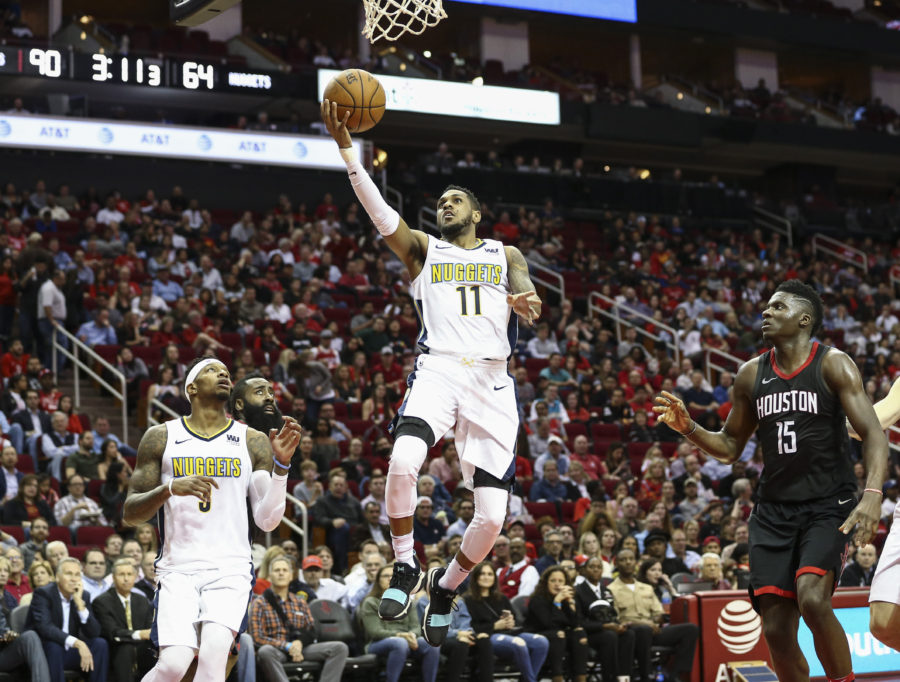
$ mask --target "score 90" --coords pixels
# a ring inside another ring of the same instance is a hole
[[[56,78],[61,77],[62,65],[62,55],[60,51],[51,49],[46,50],[34,48],[28,51],[28,60],[30,65],[36,67],[39,75],[47,77]]]
[[[206,89],[211,90],[214,88],[214,65],[206,65],[191,61],[185,61],[182,65],[182,84],[185,88],[194,90],[199,88],[201,83],[205,84]]]

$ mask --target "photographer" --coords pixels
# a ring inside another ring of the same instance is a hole
[[[349,653],[347,645],[342,642],[315,642],[315,623],[307,603],[288,591],[293,574],[293,565],[290,557],[282,556],[272,560],[269,569],[269,578],[272,584],[261,597],[253,600],[250,607],[249,631],[258,649],[257,658],[263,680],[270,682],[289,682],[282,664],[288,661],[298,663],[306,660],[323,662],[323,667],[319,678],[320,682],[339,682]]]

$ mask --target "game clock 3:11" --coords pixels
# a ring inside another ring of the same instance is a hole
[[[91,54],[92,64],[91,79],[98,82],[113,82],[119,84],[136,84],[154,87],[181,87],[191,90],[213,90],[217,81],[214,65],[198,63],[194,61],[160,60],[128,56],[108,56],[101,53]]]

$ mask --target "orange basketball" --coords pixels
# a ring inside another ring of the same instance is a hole
[[[380,83],[373,75],[361,69],[348,69],[335,76],[325,88],[324,98],[338,104],[338,117],[341,121],[348,110],[351,113],[346,126],[351,133],[357,133],[369,130],[379,122],[384,114],[386,97],[385,92]]]

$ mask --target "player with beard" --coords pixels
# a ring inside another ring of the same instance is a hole
[[[508,361],[517,340],[517,315],[530,324],[540,315],[541,302],[529,275],[527,262],[517,248],[477,237],[476,230],[481,218],[480,204],[472,190],[450,184],[436,202],[440,240],[410,228],[395,210],[389,207],[356,157],[345,121],[338,118],[336,104],[324,100],[321,111],[323,121],[341,150],[353,189],[387,245],[407,267],[420,322],[416,367],[407,379],[408,391],[393,424],[394,441],[387,478],[386,505],[396,559],[392,579],[380,602],[379,613],[383,620],[402,620],[423,583],[430,599],[423,618],[423,634],[429,645],[441,646],[451,623],[450,613],[456,592],[474,566],[486,558],[502,528],[515,469],[515,442],[520,427],[514,381],[507,371]],[[413,525],[418,475],[429,449],[453,427],[465,486],[474,492],[475,514],[465,533],[460,549],[447,568],[431,568],[426,579],[414,554]]]
[[[235,383],[229,402],[229,410],[233,418],[243,422],[262,433],[267,433],[272,429],[279,429],[284,422],[283,416],[278,407],[271,382],[257,373],[251,373]]]
[[[151,639],[160,649],[158,663],[144,678],[144,682],[180,681],[197,653],[198,660],[195,680],[206,682],[225,680],[226,661],[236,635],[243,627],[251,591],[252,569],[247,498],[255,522],[264,532],[276,529],[284,514],[287,474],[291,458],[302,435],[299,425],[291,417],[284,417],[281,431],[270,430],[267,436],[227,417],[224,411],[232,390],[230,372],[220,360],[205,357],[192,363],[186,375],[184,391],[191,404],[191,415],[147,429],[139,445],[136,466],[124,506],[124,521],[133,526],[157,514],[161,533],[160,556],[155,565],[158,583]]]

